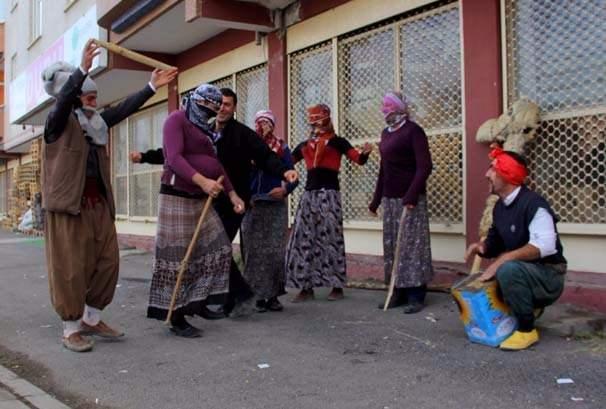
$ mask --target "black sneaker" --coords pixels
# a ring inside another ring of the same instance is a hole
[[[280,303],[277,297],[273,297],[267,301],[266,306],[268,310],[276,312],[281,311],[284,309],[283,305]]]
[[[421,303],[417,302],[413,302],[404,306],[404,314],[412,314],[417,313],[424,309],[424,305]]]
[[[197,328],[190,325],[190,326],[182,328],[174,326],[170,328],[170,331],[174,333],[175,335],[186,338],[198,338],[202,336],[201,330]]]
[[[256,301],[255,310],[260,313],[263,313],[268,311],[268,307],[266,302],[264,299],[260,299]]]
[[[205,319],[210,320],[216,320],[226,318],[226,316],[222,309],[220,310],[214,311],[205,306],[201,306],[200,311],[199,310],[198,315]]]
[[[407,304],[407,298],[406,293],[403,289],[395,288],[389,303],[387,309],[390,309],[405,305]],[[384,307],[385,303],[383,302],[379,304],[378,303],[378,308],[382,310]]]
[[[176,314],[171,317],[171,326],[170,331],[174,333],[175,335],[186,338],[196,338],[201,337],[201,330],[193,326],[187,322],[184,316],[180,314]]]

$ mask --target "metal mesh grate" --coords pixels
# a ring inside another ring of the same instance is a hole
[[[333,70],[337,70],[339,103],[338,127],[340,135],[346,137],[356,146],[368,141],[376,144],[385,125],[379,109],[382,96],[388,90],[401,88],[410,100],[413,117],[427,131],[434,164],[434,171],[428,183],[429,210],[432,223],[448,224],[463,223],[463,178],[461,69],[459,11],[456,3],[386,24],[337,40],[337,66],[332,68],[332,44],[326,43],[290,55],[290,135],[293,146],[307,136],[308,127],[305,121],[305,106],[314,103],[332,101],[332,82]],[[345,221],[377,220],[369,217],[367,207],[373,194],[379,167],[379,149],[375,149],[364,168],[344,161],[341,176],[341,186]],[[293,195],[292,204],[297,203],[300,192]]]
[[[130,166],[129,179],[129,216],[155,217],[158,213],[153,209],[157,209],[157,205],[159,185],[154,184],[153,174],[161,174],[161,167],[156,165],[143,164],[139,164],[135,166]],[[129,142],[130,150],[143,151],[156,148],[162,145],[162,127],[167,115],[167,104],[162,104],[144,111],[128,119],[129,125]]]
[[[127,183],[128,179],[128,153],[127,138],[128,134],[127,129],[127,121],[124,121],[112,129],[112,155],[114,182],[113,186],[114,192],[114,197],[116,205],[116,213],[125,217],[128,213]]]
[[[521,96],[525,96],[538,103],[543,111],[550,112],[600,106],[605,107],[606,100],[606,4],[599,0],[580,0],[573,2],[562,0],[508,0],[506,4],[507,28],[507,48],[510,103]]]
[[[448,134],[437,134],[429,135],[429,146],[432,154],[433,170],[428,182],[427,196],[430,220],[434,223],[450,224],[455,223],[462,223],[463,205],[463,158],[462,135],[458,132]]]
[[[143,152],[151,149],[155,149],[162,146],[162,128],[167,115],[167,104],[165,103],[141,112],[128,118],[113,129],[112,135],[112,164],[114,181],[113,185],[117,214],[123,217],[155,217],[157,213],[157,205],[159,186],[159,180],[162,170],[161,166],[145,164],[129,164],[128,152],[133,151]]]
[[[396,50],[395,26],[391,25],[353,36],[340,41],[338,48],[338,71],[339,93],[339,133],[353,143],[373,140],[375,149],[366,165],[362,167],[345,160],[341,170],[341,187],[344,215],[344,220],[377,220],[369,215],[368,206],[373,194],[379,168],[378,139],[384,124],[380,109],[380,102],[385,91],[395,88],[397,71],[395,62]]]
[[[458,8],[454,4],[404,21],[400,29],[401,49],[401,81],[403,90],[410,100],[412,117],[425,129],[428,136],[434,169],[428,181],[428,206],[431,223],[463,223],[463,175],[462,130],[461,61]]]
[[[506,17],[507,83],[508,105],[523,97],[527,97],[538,103],[542,110],[543,120],[535,138],[527,148],[532,186],[545,196],[562,222],[580,224],[606,224],[606,134],[606,24],[606,9],[604,1],[581,0],[576,2],[556,1],[507,0],[505,4]]]
[[[289,144],[293,150],[299,143],[307,138],[309,133],[309,127],[306,120],[306,107],[318,103],[324,103],[331,106],[333,92],[332,71],[332,48],[330,43],[324,43],[290,55],[290,81]],[[293,214],[300,199],[306,180],[305,165],[301,162],[295,166],[301,176],[300,187],[290,195],[290,209]]]
[[[340,122],[339,127],[341,135],[353,142],[360,139],[377,138],[384,126],[383,118],[379,108],[382,97],[385,91],[396,88],[396,68],[395,60],[396,40],[394,35],[395,27],[391,26],[343,40],[339,43],[338,65]]]
[[[590,224],[606,223],[606,114],[557,119],[543,121],[534,139],[528,148],[531,180],[530,186],[539,191],[548,201],[562,221],[569,223]]]
[[[227,88],[234,89],[233,78],[232,76],[228,76],[211,82],[211,84],[215,86],[220,89],[223,88]]]
[[[236,92],[238,97],[237,114],[238,121],[254,129],[254,115],[260,110],[268,109],[269,105],[268,88],[268,74],[267,65],[265,64],[236,74]]]

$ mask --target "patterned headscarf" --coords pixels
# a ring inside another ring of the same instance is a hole
[[[274,135],[275,117],[272,111],[268,110],[260,110],[255,115],[255,128],[258,135],[265,141],[272,151],[276,152],[280,157],[283,151],[282,149],[283,141],[282,139]],[[267,135],[263,135],[263,131],[260,123],[265,121],[271,125],[271,130]]]
[[[391,91],[384,94],[381,111],[388,126],[393,126],[408,118],[409,114],[408,107],[408,103],[406,97],[402,93],[395,91]]]
[[[528,171],[525,165],[521,163],[506,151],[499,147],[496,147],[490,152],[489,157],[494,160],[492,165],[498,175],[507,183],[517,186],[522,185],[528,175]]]
[[[331,138],[335,136],[333,125],[331,119],[331,112],[329,107],[324,104],[317,104],[307,108],[308,122],[312,127],[312,133],[307,145],[312,152],[314,152],[314,167],[321,162],[325,148]]]
[[[198,104],[200,102],[208,102],[219,107],[222,102],[222,95],[218,88],[209,84],[202,84],[191,93],[184,101],[184,108],[188,119],[206,133],[213,136],[214,130],[211,119],[216,116],[216,112],[209,108]]]
[[[72,73],[78,68],[64,61],[58,61],[45,68],[41,74],[45,91],[53,97],[57,98],[61,89],[65,84]],[[96,83],[87,75],[82,85],[81,90],[82,95],[89,93],[98,91]]]

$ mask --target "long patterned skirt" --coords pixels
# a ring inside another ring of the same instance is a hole
[[[155,254],[147,317],[163,320],[167,315],[180,264],[184,257],[194,232],[203,207],[207,199],[194,199],[165,194],[159,194],[158,217]],[[175,311],[180,311],[186,315],[195,315],[205,303],[222,303],[228,290],[230,262],[231,258],[231,244],[215,211],[211,206],[201,227],[197,242],[193,250],[185,271],[175,304]]]
[[[287,206],[285,201],[256,201],[253,208],[246,212],[241,226],[243,258],[245,263],[243,275],[246,281],[251,287],[258,299],[268,299],[285,294],[284,288],[285,282],[284,257],[288,233],[288,224]]]
[[[423,194],[419,199],[418,204],[412,209],[408,209],[400,239],[399,261],[395,271],[396,275],[395,288],[401,288],[418,287],[427,284],[433,277],[433,271],[431,253],[429,225],[426,198]],[[403,209],[402,198],[391,198],[383,197],[382,202],[384,210],[383,223],[384,273],[387,284],[391,276],[397,244],[397,236]]]
[[[287,248],[285,260],[286,264],[287,286],[295,288],[310,289],[314,287],[326,287],[343,288],[346,282],[346,271],[345,252],[343,232],[343,220],[340,191],[320,189],[322,190],[305,191],[302,196],[296,214],[293,229]]]

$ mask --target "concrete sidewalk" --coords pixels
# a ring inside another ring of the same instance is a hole
[[[71,409],[29,382],[19,377],[13,372],[0,365],[0,409],[26,409],[30,408],[41,409]]]
[[[346,290],[346,299],[337,303],[325,301],[328,290],[318,290],[316,301],[295,305],[288,301],[292,294],[283,298],[285,312],[256,314],[247,319],[227,319],[213,322],[195,318],[191,322],[204,330],[203,338],[190,340],[173,337],[161,322],[145,318],[152,259],[150,254],[124,253],[121,263],[121,274],[114,301],[104,313],[104,320],[127,331],[126,340],[119,342],[97,341],[93,353],[78,354],[65,350],[60,343],[61,323],[50,305],[43,249],[40,240],[21,241],[17,236],[0,234],[0,363],[74,409],[113,408],[144,409],[255,408],[272,409],[325,408],[342,409],[451,408],[603,408],[606,401],[606,345],[603,328],[605,317],[560,303],[548,309],[540,321],[541,343],[529,350],[513,354],[471,343],[465,337],[456,306],[448,294],[429,293],[427,308],[420,314],[405,316],[400,310],[378,311],[377,305],[385,296],[384,291]],[[557,379],[572,378],[573,384],[558,384]]]

